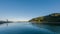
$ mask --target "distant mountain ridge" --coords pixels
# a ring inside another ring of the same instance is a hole
[[[60,22],[60,13],[54,13],[50,14],[46,16],[39,17],[35,18],[33,18],[30,20],[28,21],[31,22],[40,22],[38,23],[43,22]]]

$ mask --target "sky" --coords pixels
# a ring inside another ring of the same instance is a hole
[[[31,19],[36,17],[43,16],[53,13],[60,13],[60,0],[0,0],[0,20],[6,20],[7,19],[11,21],[27,21]]]

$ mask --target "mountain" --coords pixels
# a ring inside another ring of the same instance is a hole
[[[33,18],[30,20],[28,21],[31,22],[35,22],[39,23],[44,22],[60,22],[60,13],[53,13],[45,16]]]

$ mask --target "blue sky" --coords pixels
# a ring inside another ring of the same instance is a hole
[[[0,19],[3,20],[10,19],[8,20],[19,21],[26,21],[32,19],[30,18],[40,17],[38,16],[43,16],[53,13],[60,13],[60,0],[0,0]]]

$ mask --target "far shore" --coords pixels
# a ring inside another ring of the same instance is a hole
[[[0,24],[8,23],[12,23],[12,21],[0,21]]]

